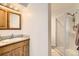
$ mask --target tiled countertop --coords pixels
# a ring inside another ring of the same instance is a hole
[[[28,37],[21,37],[17,38],[7,39],[0,41],[0,47],[10,44],[18,42],[25,40],[28,40],[30,38]]]

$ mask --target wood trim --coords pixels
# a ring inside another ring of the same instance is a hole
[[[9,20],[8,11],[7,14],[7,29],[9,29]]]

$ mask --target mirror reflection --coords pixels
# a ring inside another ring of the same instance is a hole
[[[13,13],[9,13],[8,17],[9,16],[8,20],[9,18],[9,28],[12,28],[17,29],[15,28],[19,29],[20,27],[21,22],[19,21],[21,21],[20,18],[20,14]]]

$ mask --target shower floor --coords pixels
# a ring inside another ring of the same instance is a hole
[[[69,49],[67,49],[66,52],[66,56],[78,56],[78,51]],[[54,48],[55,49],[51,49],[51,56],[63,56],[65,55],[61,53],[58,49]]]
[[[78,51],[77,50],[67,49],[66,51],[66,55],[69,56],[78,56]]]

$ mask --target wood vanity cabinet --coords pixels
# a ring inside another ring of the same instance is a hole
[[[0,56],[29,56],[29,39],[27,40],[22,41],[15,43],[14,43],[4,46],[0,47]]]

